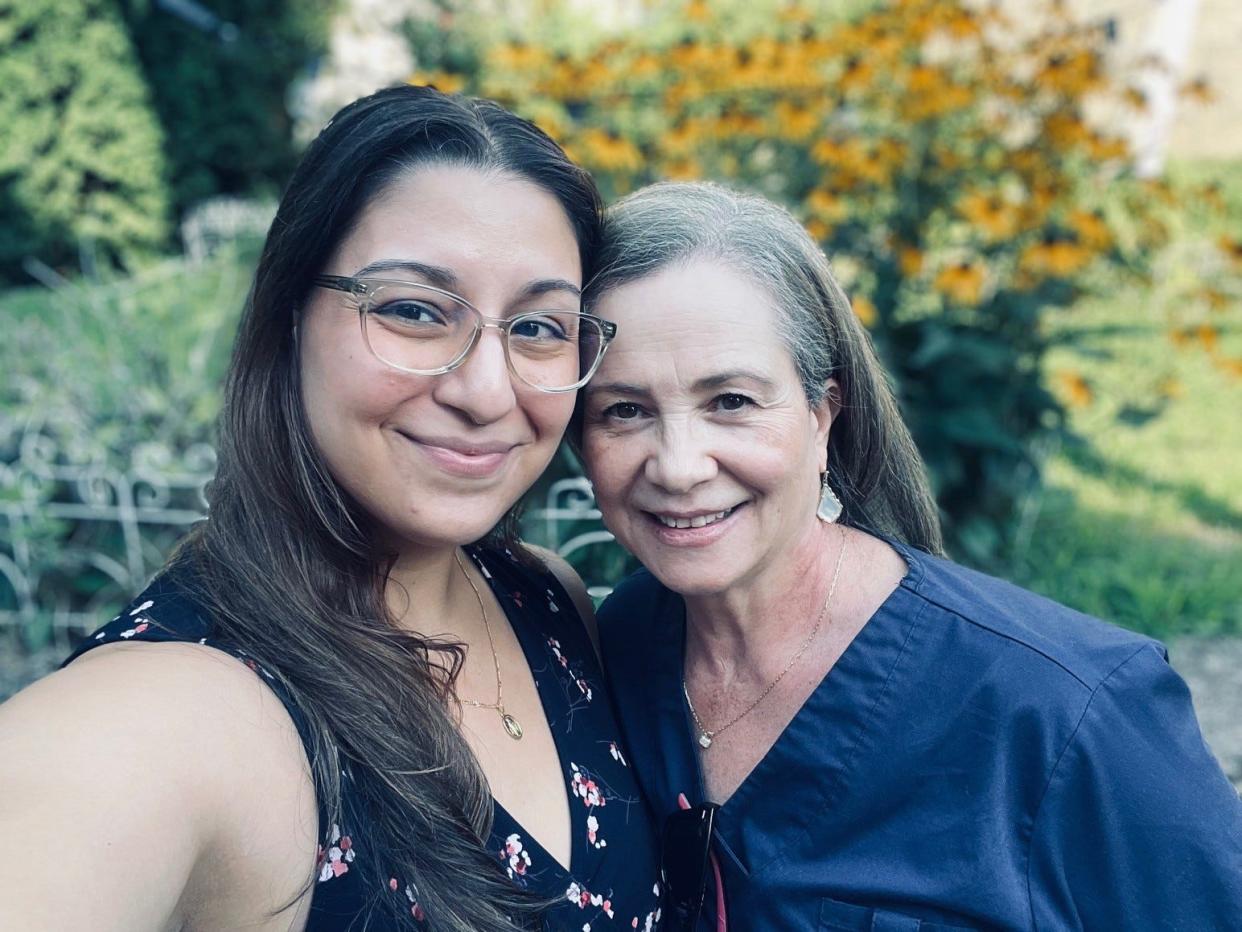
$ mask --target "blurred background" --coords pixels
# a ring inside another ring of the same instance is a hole
[[[790,206],[820,241],[882,353],[932,475],[954,557],[1091,613],[1174,643],[1174,661],[1191,680],[1206,728],[1235,780],[1242,780],[1242,575],[1242,5],[1233,0],[726,0],[659,3],[625,0],[0,0],[0,697],[47,669],[144,583],[185,528],[203,515],[222,371],[262,237],[299,151],[338,106],[384,85],[405,80],[495,98],[540,124],[596,175],[608,199],[661,178],[712,178],[755,189]],[[599,594],[628,569],[627,558],[606,537],[567,450],[527,503],[528,536],[563,551]]]

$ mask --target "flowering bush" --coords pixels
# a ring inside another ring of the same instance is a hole
[[[758,190],[792,207],[821,242],[897,380],[904,411],[930,468],[953,550],[980,561],[1002,550],[1015,505],[1038,478],[1036,440],[1062,428],[1062,400],[1045,388],[1040,363],[1047,344],[1040,315],[1122,275],[1143,275],[1168,237],[1169,186],[1133,177],[1119,121],[1145,106],[1142,92],[1109,69],[1102,30],[1071,19],[1060,2],[1025,12],[1020,24],[1001,11],[956,0],[899,0],[861,5],[845,19],[809,2],[691,3],[648,6],[639,29],[562,46],[535,33],[483,42],[473,54],[436,58],[424,49],[418,60],[444,66],[416,75],[413,80],[496,98],[542,125],[615,196],[658,179],[715,178]],[[460,47],[461,23],[452,23]]]

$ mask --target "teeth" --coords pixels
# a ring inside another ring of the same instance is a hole
[[[658,520],[667,527],[684,529],[689,528],[698,528],[710,525],[726,517],[732,513],[733,509],[729,509],[713,514],[696,516],[692,518],[675,518],[662,515],[654,515]]]

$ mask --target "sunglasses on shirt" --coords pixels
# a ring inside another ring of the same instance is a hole
[[[676,811],[665,819],[661,850],[661,872],[666,904],[663,927],[671,932],[693,932],[701,915],[706,893],[710,864],[712,834],[718,805],[707,803]]]

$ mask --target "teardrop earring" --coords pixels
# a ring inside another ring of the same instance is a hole
[[[819,519],[827,523],[834,523],[841,517],[843,506],[840,500],[833,491],[829,484],[827,470],[821,474],[821,490],[816,514]]]

